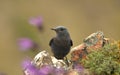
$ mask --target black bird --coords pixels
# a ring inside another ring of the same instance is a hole
[[[69,53],[70,49],[73,44],[68,31],[67,30],[64,26],[57,26],[56,28],[52,28],[52,31],[53,29],[56,33],[56,37],[54,37],[50,40],[49,44],[53,53],[55,58],[60,59],[64,59],[65,56]]]

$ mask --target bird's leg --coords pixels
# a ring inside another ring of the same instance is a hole
[[[65,58],[65,64],[66,62],[67,66],[70,66],[69,62],[66,56]]]

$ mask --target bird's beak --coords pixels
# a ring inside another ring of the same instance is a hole
[[[54,28],[52,28],[50,29],[56,31],[56,29]]]

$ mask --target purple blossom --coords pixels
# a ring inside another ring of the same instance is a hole
[[[55,71],[55,75],[65,75],[65,74],[67,71],[63,68],[56,68]]]
[[[64,75],[66,71],[64,70],[66,69],[61,68],[57,68],[52,65],[47,65],[40,68],[40,73],[42,73],[44,75]]]
[[[22,64],[22,65],[25,75],[65,75],[66,71],[64,68],[57,68],[52,65],[42,65],[44,66],[37,68],[39,67],[35,67],[37,66],[33,64],[32,65],[31,60],[27,60],[29,59],[25,60],[24,60]]]
[[[43,74],[39,72],[39,68],[38,70],[35,66],[30,66],[26,68],[27,73],[30,75],[40,75]]]
[[[23,61],[22,66],[22,67],[24,71],[25,75],[27,75],[27,73],[30,75],[53,75],[54,71],[54,68],[53,67],[48,65],[46,66],[44,66],[40,68],[36,67],[35,65],[31,63],[31,60],[27,59]],[[26,73],[26,71],[27,71],[27,72]]]
[[[34,17],[30,18],[29,23],[32,25],[37,26],[41,26],[43,22],[43,21],[42,17],[38,16],[40,17]]]
[[[21,38],[19,39],[18,40],[18,45],[20,49],[21,50],[26,51],[30,49],[33,49],[36,45],[31,39],[27,38]]]
[[[40,17],[33,17],[29,19],[29,23],[34,26],[38,26],[36,27],[42,26],[43,22],[43,21],[42,17],[38,16]]]
[[[35,66],[35,65],[31,63],[31,61],[27,59],[28,60],[24,60],[22,64],[22,65],[25,75],[28,73],[30,75],[44,75],[38,71],[40,70]],[[27,71],[27,72],[26,73],[26,71]]]
[[[37,27],[39,30],[43,30],[43,18],[40,16],[36,17],[33,17],[29,19],[29,24],[30,24]]]
[[[55,75],[54,72],[54,68],[53,67],[48,65],[46,66],[44,66],[40,68],[36,67],[35,65],[31,63],[31,61],[27,59],[28,60],[24,60],[22,64],[23,69],[25,74],[25,75],[29,74],[27,75]]]
[[[29,59],[25,59],[22,63],[22,68],[25,69],[28,67],[33,66],[31,63],[31,60]]]
[[[54,73],[56,72],[54,70],[56,69],[54,67],[50,65],[47,65],[40,68],[40,73],[42,73],[44,75],[56,75]]]

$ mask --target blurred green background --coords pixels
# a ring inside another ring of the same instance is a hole
[[[73,47],[79,45],[83,40],[86,37],[90,34],[99,30],[103,31],[106,37],[112,38],[116,40],[119,40],[120,35],[119,30],[120,32],[120,0],[0,0],[0,72],[3,72],[9,75],[23,75],[21,65],[20,67],[21,62],[24,58],[28,56],[32,58],[37,54],[37,52],[31,53],[33,52],[28,52],[24,53],[20,51],[19,50],[17,46],[16,41],[19,37],[29,37],[39,44],[41,50],[46,50],[50,51],[50,48],[48,44],[50,39],[55,35],[55,32],[51,31],[50,28],[55,27],[59,25],[63,25],[67,27],[71,35],[71,37],[74,43]],[[39,32],[36,27],[29,25],[28,21],[30,17],[39,16],[39,15],[43,17],[44,20],[45,30],[43,33]]]

